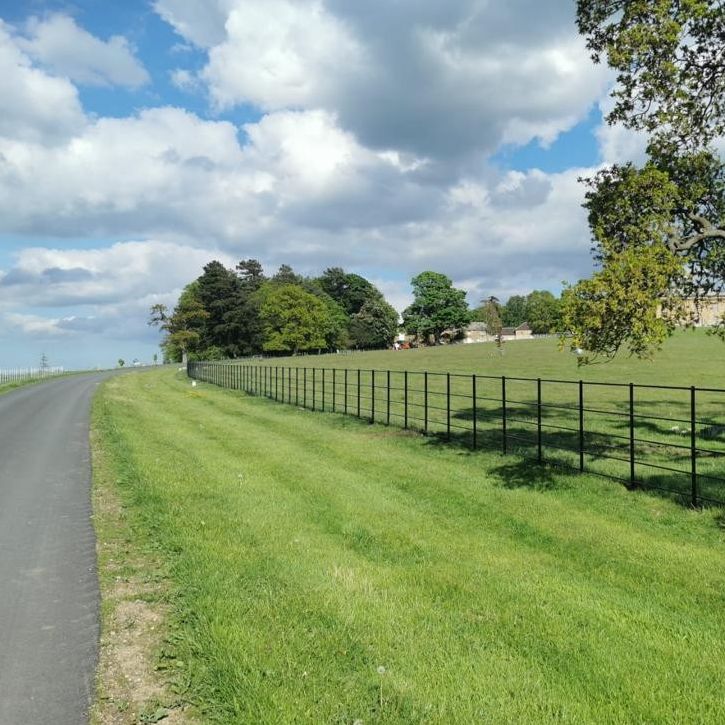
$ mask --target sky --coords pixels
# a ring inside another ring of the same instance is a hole
[[[635,134],[603,123],[614,78],[608,67],[593,64],[576,30],[573,0],[205,0],[0,0],[0,367],[35,365],[45,352],[51,364],[74,368],[114,365],[117,359],[149,361],[158,349],[159,333],[145,323],[152,303],[174,304],[181,290],[213,258],[232,266],[240,259],[257,257],[271,274],[283,262],[308,275],[337,265],[372,279],[400,312],[410,301],[410,278],[426,269],[445,273],[467,292],[471,306],[492,293],[502,299],[539,288],[554,291],[591,273],[590,241],[579,180],[604,164],[642,158],[643,140]]]

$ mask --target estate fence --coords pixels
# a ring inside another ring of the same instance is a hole
[[[415,430],[448,444],[513,453],[570,470],[600,475],[634,488],[650,489],[678,497],[695,507],[707,504],[725,505],[725,389],[530,378],[440,372],[279,366],[222,361],[188,363],[187,374],[193,379],[311,409],[352,415],[373,422]]]
[[[22,381],[32,379],[37,379],[56,376],[65,373],[64,368],[60,367],[45,367],[41,368],[20,368],[0,369],[0,384],[11,382]]]

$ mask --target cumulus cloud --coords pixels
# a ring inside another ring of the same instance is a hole
[[[197,24],[201,4],[184,0],[160,0],[155,7],[182,36],[208,49],[208,63],[201,75],[215,104],[223,108],[249,102],[269,111],[294,108],[323,109],[336,114],[342,127],[352,132],[366,146],[446,159],[462,157],[473,152],[492,152],[501,142],[525,143],[537,137],[545,144],[583,118],[591,104],[598,100],[610,76],[605,68],[593,65],[575,27],[573,6],[569,0],[542,3],[537,0],[515,0],[505,3],[482,3],[475,0],[423,0],[413,3],[394,3],[382,0],[353,3],[334,0],[219,0],[204,5],[213,7],[202,33]]]
[[[173,294],[200,273],[201,268],[215,251],[166,242],[150,240],[141,242],[120,242],[106,248],[94,249],[55,249],[43,247],[25,248],[17,254],[14,265],[10,269],[0,273],[0,303],[58,308],[82,305],[113,305],[154,295]],[[231,263],[231,258],[223,253],[220,258],[226,263]]]
[[[584,116],[610,81],[606,71],[592,66],[575,32],[570,1],[493,3],[468,0],[351,3],[340,0],[156,0],[155,9],[188,42],[209,52],[202,74],[181,67],[171,75],[178,88],[195,91],[202,83],[219,109],[252,102],[264,111],[259,120],[240,127],[174,107],[145,108],[121,118],[84,116],[75,87],[33,42],[48,37],[49,29],[31,25],[24,37],[0,23],[0,90],[9,112],[0,117],[0,233],[50,239],[47,245],[24,250],[0,276],[0,311],[14,316],[13,330],[41,331],[43,318],[59,336],[105,335],[154,337],[144,323],[149,305],[156,301],[172,304],[179,290],[214,256],[231,265],[242,257],[258,257],[270,271],[283,262],[311,274],[331,265],[347,266],[375,280],[400,310],[409,302],[408,279],[425,268],[446,272],[467,289],[471,303],[492,292],[502,296],[579,278],[591,267],[579,176],[592,170],[500,172],[486,160],[501,143],[549,142]],[[64,72],[79,82],[133,83],[131,74],[114,76],[99,62]],[[146,239],[94,249],[63,249],[62,238]],[[606,159],[615,154],[615,141],[599,136]],[[57,15],[39,23],[59,23]]]
[[[57,75],[64,76],[79,84],[98,86],[121,86],[129,88],[138,88],[151,80],[147,71],[135,56],[127,40],[122,36],[115,35],[104,41],[92,35],[77,25],[73,19],[66,15],[56,14],[42,19],[32,17],[26,24],[23,36],[18,37],[17,44],[27,54]]]
[[[79,101],[76,88],[66,79],[54,77],[34,67],[28,56],[20,50],[7,24],[0,20],[0,98],[2,102],[2,111],[0,115],[0,138],[23,141],[51,143],[67,139],[82,128],[85,123],[85,117]],[[0,164],[4,161],[0,155]]]

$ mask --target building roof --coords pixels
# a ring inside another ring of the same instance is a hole
[[[475,322],[471,322],[466,328],[467,331],[472,332],[476,331],[479,332],[488,332],[487,328],[486,323],[477,321]]]

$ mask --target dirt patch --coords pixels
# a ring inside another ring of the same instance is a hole
[[[115,489],[115,479],[97,439],[93,436],[94,493],[93,497],[102,602],[101,642],[99,663],[96,676],[96,697],[91,713],[91,722],[97,725],[131,725],[160,722],[170,725],[194,725],[198,722],[188,702],[174,690],[174,660],[164,659],[163,652],[168,636],[168,622],[169,608],[166,601],[168,586],[159,563],[134,546],[125,510]]]

